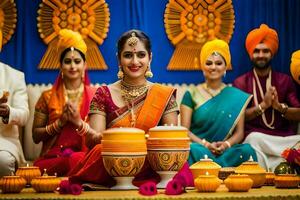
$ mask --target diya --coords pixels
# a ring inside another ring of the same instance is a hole
[[[16,172],[16,175],[23,177],[26,181],[26,184],[29,185],[30,185],[33,178],[39,177],[41,176],[41,172],[39,168],[40,167],[33,166],[29,166],[29,164],[27,164],[27,165],[23,167],[19,167]]]
[[[165,188],[167,184],[182,167],[187,160],[189,155],[190,145],[190,140],[188,136],[188,131],[185,127],[179,126],[166,126],[157,126],[149,129],[148,134],[147,144],[148,158],[150,164],[153,169],[160,175],[161,179],[160,183],[157,186],[157,188]]]
[[[238,174],[247,174],[253,180],[253,184],[252,187],[254,188],[258,188],[264,185],[266,178],[266,172],[257,162],[253,161],[252,157],[250,157],[249,161],[244,162],[239,166],[235,169],[235,173]]]
[[[58,187],[61,181],[60,178],[59,178],[55,176],[50,176],[46,173],[46,169],[44,169],[44,171],[43,176],[36,177],[32,179],[31,184],[32,188],[37,192],[41,193],[50,192],[54,192]]]
[[[102,145],[102,154],[104,166],[109,175],[111,175],[116,180],[117,184],[110,189],[116,190],[129,189],[138,189],[132,183],[134,176],[139,173],[143,166],[146,158],[147,152],[145,133],[143,130],[135,128],[110,128],[103,132]]]
[[[196,188],[198,192],[215,192],[219,186],[220,186],[222,182],[217,176],[213,175],[211,175],[207,172],[206,171],[205,175],[199,175],[194,181],[195,188]]]
[[[253,181],[248,175],[244,174],[232,174],[228,176],[224,182],[226,187],[228,188],[229,192],[246,192],[252,187],[253,183]]]
[[[24,188],[26,184],[26,180],[22,177],[15,175],[14,176],[13,172],[11,176],[3,176],[0,180],[0,187],[2,191],[2,193],[20,193],[23,188]]]

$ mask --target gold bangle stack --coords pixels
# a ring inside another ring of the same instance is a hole
[[[78,128],[76,130],[77,134],[81,136],[85,136],[88,132],[90,128],[89,124],[83,121],[82,120],[82,125]]]
[[[256,116],[259,116],[263,114],[264,113],[264,109],[262,108],[260,104],[259,103],[255,111]]]
[[[57,120],[53,123],[49,125],[48,125],[44,128],[46,128],[46,133],[51,136],[55,134],[60,132],[62,128],[62,126],[59,119]]]
[[[288,109],[289,108],[287,104],[283,103],[279,104],[281,105],[281,107],[279,111],[280,112],[282,117],[285,117],[285,115]]]

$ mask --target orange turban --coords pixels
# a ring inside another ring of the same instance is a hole
[[[201,50],[200,57],[200,61],[201,67],[204,66],[207,59],[210,56],[215,52],[219,53],[225,59],[226,65],[226,69],[231,69],[231,58],[229,46],[225,41],[219,39],[216,39],[209,41],[204,44]]]
[[[292,54],[290,67],[290,71],[292,75],[292,76],[297,83],[300,84],[300,50],[296,51]]]
[[[79,50],[80,51],[84,54],[86,54],[87,48],[86,44],[83,39],[79,32],[75,32],[69,29],[62,29],[59,33],[59,40],[57,45],[59,49],[64,49],[72,47]]]
[[[279,42],[277,32],[273,29],[269,28],[266,24],[262,24],[261,23],[260,28],[255,29],[248,33],[246,40],[246,48],[250,57],[251,58],[252,58],[254,49],[258,44],[263,42],[265,44],[269,47],[273,56],[277,51]]]

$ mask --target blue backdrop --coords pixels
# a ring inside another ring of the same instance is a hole
[[[116,42],[119,36],[125,31],[132,28],[140,29],[146,32],[152,40],[153,46],[153,56],[152,69],[155,75],[151,80],[155,82],[170,83],[197,83],[203,80],[202,71],[169,71],[166,69],[175,47],[170,43],[165,32],[163,20],[164,11],[168,0],[106,0],[110,10],[111,17],[108,35],[104,42],[99,48],[108,66],[108,70],[104,71],[93,71],[89,72],[92,83],[109,83],[114,82],[117,78]],[[235,12],[235,29],[230,45],[232,56],[232,60],[233,70],[227,73],[225,82],[231,82],[239,75],[251,69],[251,65],[244,46],[245,37],[250,30],[257,27],[262,23],[266,23],[271,27],[277,29],[280,41],[278,53],[273,61],[272,66],[278,71],[289,73],[290,57],[292,52],[300,48],[300,0],[233,0],[233,4]],[[27,83],[53,83],[57,75],[58,71],[44,70],[38,70],[38,65],[47,48],[47,47],[40,38],[37,31],[37,11],[42,0],[15,0],[18,11],[18,21],[16,31],[9,43],[4,46],[0,55],[0,60],[26,73],[26,79]]]

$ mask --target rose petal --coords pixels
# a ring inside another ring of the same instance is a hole
[[[71,189],[71,194],[76,195],[80,195],[82,191],[82,186],[79,184],[71,184],[70,191]]]
[[[156,183],[151,181],[147,182],[146,182],[139,187],[139,193],[143,195],[147,195],[148,196],[157,194],[157,190]]]
[[[70,192],[70,184],[68,180],[62,180],[59,185],[59,189],[58,189],[60,194],[69,194]]]
[[[67,148],[65,149],[64,149],[62,153],[62,157],[70,157],[74,152],[71,148]]]
[[[165,194],[170,195],[178,195],[183,193],[184,191],[183,187],[180,181],[179,181],[175,179],[174,179],[170,181],[169,181],[166,187]]]

